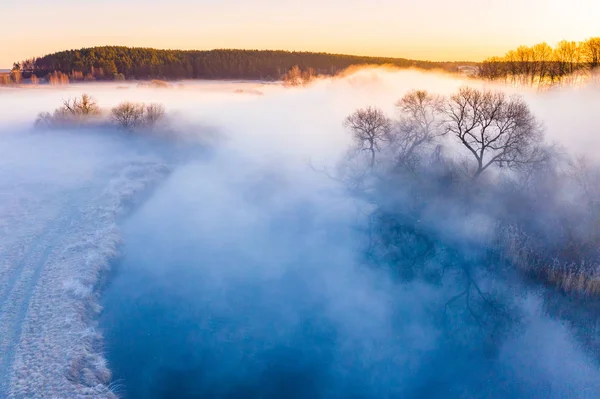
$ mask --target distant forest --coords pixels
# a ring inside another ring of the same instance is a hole
[[[387,64],[402,68],[439,69],[454,72],[459,71],[459,66],[470,65],[475,63],[439,62],[421,61],[399,58],[370,57],[322,53],[256,50],[220,50],[200,51],[160,50],[149,48],[138,48],[107,46],[64,51],[15,63],[13,70],[18,70],[23,78],[29,78],[32,74],[39,78],[66,74],[71,81],[85,80],[164,79],[168,80],[183,79],[220,79],[279,80],[295,66],[299,67],[301,71],[309,71],[318,75],[333,75],[351,66],[369,64],[382,65]]]
[[[352,66],[369,65],[389,65],[401,68],[435,69],[475,76],[487,80],[501,81],[516,85],[539,86],[569,85],[578,84],[600,75],[600,36],[579,42],[561,41],[554,48],[543,42],[532,46],[521,46],[501,57],[491,57],[480,63],[472,62],[437,62],[385,57],[373,57],[325,53],[260,50],[245,50],[225,49],[205,51],[164,50],[115,46],[97,47],[63,51],[15,63],[9,73],[0,73],[0,85],[20,82],[25,79],[34,84],[44,80],[52,84],[64,84],[69,82],[101,80],[146,80],[211,79],[282,80],[291,85],[303,84],[320,75],[332,76]]]

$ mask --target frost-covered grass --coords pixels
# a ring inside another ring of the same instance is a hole
[[[36,173],[19,169],[26,166],[17,154],[32,143],[49,139],[32,136],[5,139],[3,143],[14,151],[12,157],[6,155],[3,172],[10,170],[16,174],[3,180],[0,194],[4,199],[0,212],[2,242],[0,274],[0,344],[2,348],[0,359],[0,396],[12,398],[37,397],[114,397],[115,384],[111,385],[111,374],[104,355],[103,338],[95,323],[101,308],[99,304],[100,287],[110,268],[111,262],[118,254],[121,238],[116,223],[133,201],[163,180],[169,169],[159,157],[123,149],[128,142],[114,143],[114,136],[107,141],[91,132],[88,137],[73,139],[58,134],[56,140],[68,138],[67,151],[80,151],[70,160],[80,166],[76,171],[65,164],[57,170],[47,163],[53,158],[46,153],[35,168]],[[54,151],[61,152],[61,144],[54,144]],[[109,147],[119,153],[110,153]],[[50,166],[51,173],[43,170]],[[48,184],[39,184],[38,179]]]

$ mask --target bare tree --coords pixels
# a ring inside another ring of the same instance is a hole
[[[44,113],[39,113],[37,117],[35,122],[35,126],[40,127],[48,128],[53,126],[57,124],[57,122],[53,115],[48,112],[42,112]]]
[[[347,117],[344,122],[344,126],[350,130],[356,143],[358,151],[367,151],[370,156],[370,167],[374,168],[376,152],[380,151],[380,146],[382,142],[389,140],[391,129],[391,120],[386,116],[382,110],[372,107],[357,110]]]
[[[145,106],[144,123],[148,126],[152,126],[156,125],[159,121],[163,119],[165,114],[165,109],[163,105],[159,104],[149,104]]]
[[[600,67],[600,37],[594,37],[596,38],[591,38],[586,41],[582,43],[584,58],[587,65],[590,70],[594,70],[596,68]]]
[[[417,149],[422,146],[433,142],[440,136],[445,134],[445,130],[442,128],[440,114],[443,102],[440,97],[434,96],[423,90],[411,90],[396,103],[399,114],[399,121],[391,137],[396,154],[398,162],[403,163],[409,160],[414,156]]]
[[[503,79],[506,81],[508,72],[506,66],[506,61],[501,57],[492,57],[485,60],[480,64],[478,74],[481,78],[490,80],[494,80]]]
[[[93,98],[88,95],[84,93],[80,98],[78,98],[63,100],[63,104],[62,109],[63,113],[68,114],[72,116],[95,116],[100,114],[100,110],[96,102]]]
[[[536,74],[537,75],[538,81],[538,86],[542,86],[549,72],[550,64],[552,57],[552,53],[553,49],[546,43],[544,42],[535,45],[532,47],[533,53],[535,73],[532,76],[532,86]]]
[[[446,101],[444,109],[447,119],[445,124],[447,132],[452,134],[474,157],[477,164],[473,179],[477,178],[492,165],[505,166],[513,168],[541,161],[545,158],[545,152],[540,149],[543,138],[542,130],[526,103],[518,96],[509,97],[504,93],[463,87]]]
[[[145,110],[144,104],[135,103],[129,102],[123,102],[116,107],[112,109],[111,114],[112,119],[120,126],[125,129],[131,129],[140,126],[143,122]]]
[[[554,57],[560,74],[570,85],[575,83],[579,80],[578,71],[583,67],[582,58],[582,45],[576,42],[563,40],[557,44],[557,46],[554,51]]]
[[[527,46],[519,46],[515,51],[516,63],[517,61],[517,67],[521,74],[520,77],[520,84],[525,85],[532,85],[534,78],[534,53],[533,49]]]

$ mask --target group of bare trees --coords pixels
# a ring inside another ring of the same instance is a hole
[[[11,71],[7,73],[0,73],[0,85],[18,84],[21,83],[22,79],[22,73],[20,67],[20,65],[16,64],[15,65]]]
[[[43,113],[39,114],[35,124],[38,126],[53,127],[80,125],[95,122],[102,123],[103,113],[95,100],[86,93],[77,98],[64,100],[61,107],[57,108],[53,113]],[[154,127],[165,118],[165,108],[160,104],[149,104],[128,102],[124,102],[111,109],[110,114],[110,120],[116,125],[124,129],[131,130]]]
[[[111,110],[111,117],[114,122],[124,129],[132,129],[144,127],[151,127],[155,125],[164,117],[165,111],[163,106],[159,104],[149,104],[128,102],[124,102]]]
[[[348,186],[366,196],[378,209],[379,252],[387,259],[410,241],[427,237],[422,224],[415,224],[424,208],[428,213],[445,212],[427,203],[462,209],[460,214],[466,217],[472,212],[478,212],[493,221],[494,251],[521,272],[564,290],[586,295],[600,296],[600,166],[589,161],[574,159],[545,142],[543,128],[522,98],[499,91],[463,87],[450,96],[438,96],[422,91],[410,91],[396,103],[397,118],[390,118],[382,110],[372,107],[356,110],[343,121],[355,141],[347,163],[360,166],[348,176]],[[406,257],[402,251],[394,262],[402,263]],[[395,239],[400,233],[402,244]]]
[[[101,113],[100,109],[95,100],[87,94],[84,94],[79,97],[72,99],[63,100],[61,107],[57,108],[53,113],[45,112],[39,114],[35,124],[38,126],[43,126],[47,127],[58,126],[64,126],[84,123],[85,122],[99,117]]]
[[[491,190],[481,189],[493,185],[494,178],[485,178],[493,167],[501,167],[514,171],[544,162],[547,154],[543,139],[543,130],[522,98],[495,91],[463,87],[450,96],[438,96],[423,90],[408,91],[395,105],[396,117],[391,118],[378,108],[370,107],[356,110],[345,119],[344,125],[355,140],[347,163],[360,166],[344,178],[350,189],[374,206],[369,219],[367,257],[377,266],[389,267],[397,278],[405,282],[419,280],[439,286],[447,284],[451,293],[440,311],[445,328],[459,322],[461,333],[454,337],[460,343],[463,330],[472,332],[487,352],[499,346],[515,322],[509,309],[510,301],[486,290],[479,272],[486,263],[486,250],[482,251],[477,262],[462,259],[453,263],[451,253],[459,259],[462,254],[455,247],[470,234],[453,227],[461,225],[451,213],[458,208],[459,219],[470,219],[472,214],[478,215],[487,212],[485,216],[503,221],[503,217],[486,208]],[[460,344],[475,345],[470,339]]]
[[[532,86],[543,86],[561,84],[577,84],[595,75],[600,64],[600,37],[595,37],[582,42],[566,41],[560,41],[554,49],[546,43],[537,44],[531,47],[522,46],[510,51],[504,57],[492,57],[481,63],[479,70],[479,76],[484,79],[505,81],[512,84]]]
[[[317,75],[313,68],[308,68],[302,71],[299,66],[295,65],[288,71],[283,75],[282,79],[284,86],[288,87],[303,86],[307,85],[315,79]]]
[[[446,143],[446,136],[450,137],[462,148],[471,161],[467,169],[471,178],[476,179],[492,166],[504,167],[516,169],[544,161],[548,155],[543,143],[543,129],[521,97],[509,96],[504,93],[463,87],[449,97],[436,96],[421,90],[408,92],[396,105],[399,116],[396,121],[388,118],[382,110],[371,107],[357,110],[345,119],[344,124],[351,132],[356,144],[354,149],[356,154],[367,153],[368,167],[372,169],[378,166],[377,154],[381,154],[381,161],[390,163],[391,168],[408,167],[416,162],[420,151]]]
[[[347,117],[344,124],[354,140],[350,158],[343,163],[359,167],[341,179],[352,192],[369,203],[366,256],[374,266],[389,269],[395,278],[406,283],[418,280],[444,289],[445,300],[438,312],[451,338],[459,342],[468,334],[467,343],[475,345],[479,339],[486,351],[497,349],[508,335],[518,331],[519,313],[513,306],[515,285],[521,289],[532,284],[537,293],[541,288],[554,298],[564,298],[565,305],[555,317],[565,320],[565,310],[573,311],[573,297],[590,304],[591,314],[597,314],[600,292],[600,166],[589,160],[575,159],[545,143],[543,129],[522,98],[491,90],[462,87],[450,96],[437,96],[424,91],[410,91],[396,103],[396,115],[393,119],[380,109],[369,107],[357,110]],[[600,357],[600,341],[596,339],[598,316],[580,318],[566,317],[577,329],[578,339]]]

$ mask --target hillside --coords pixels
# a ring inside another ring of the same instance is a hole
[[[382,65],[387,64],[402,68],[440,69],[458,73],[458,67],[469,63],[423,61],[400,58],[372,57],[338,54],[260,50],[220,50],[198,51],[168,50],[108,46],[62,51],[19,63],[25,78],[32,73],[42,78],[52,73],[60,72],[69,75],[70,80],[172,79],[252,79],[277,80],[297,64],[302,71],[313,70],[316,74],[332,75],[351,66],[369,64]]]

